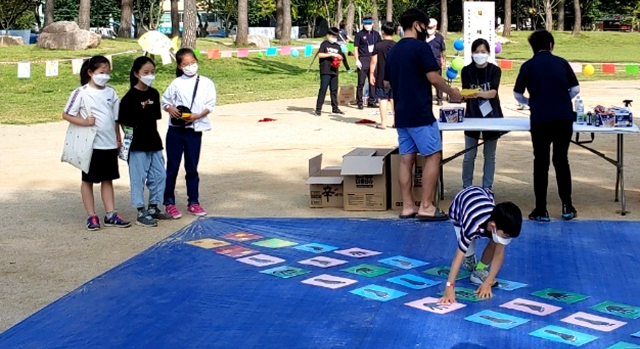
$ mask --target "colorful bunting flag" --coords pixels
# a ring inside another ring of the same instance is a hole
[[[29,62],[22,62],[18,63],[18,78],[25,79],[31,78],[30,77],[31,63]]]
[[[602,72],[606,74],[614,74],[616,73],[616,69],[615,64],[611,64],[607,63],[608,64],[602,64]]]
[[[281,55],[285,56],[286,55],[290,55],[291,53],[291,47],[287,46],[283,46],[285,47],[281,47],[280,52],[281,50]]]
[[[313,53],[313,46],[311,45],[306,45],[304,53],[304,57],[311,57]]]
[[[627,65],[625,68],[625,70],[626,74],[635,75],[639,73],[639,66],[637,65]]]
[[[219,59],[220,57],[220,53],[219,49],[211,49],[207,51],[207,55],[209,59]]]
[[[233,53],[233,51],[227,50],[225,51],[221,51],[220,53],[220,57],[223,58],[231,58]]]
[[[46,61],[46,75],[47,77],[58,76],[58,61]]]
[[[248,57],[249,53],[250,52],[246,49],[241,49],[237,51],[237,57],[240,58],[244,58]]]
[[[277,55],[277,48],[275,47],[268,47],[266,51],[266,56],[268,57],[272,57]]]
[[[579,74],[577,73],[582,73],[583,69],[583,65],[580,63],[570,63],[570,65],[574,73]]]
[[[501,60],[500,63],[500,68],[504,70],[512,70],[513,68],[513,61],[509,60]]]

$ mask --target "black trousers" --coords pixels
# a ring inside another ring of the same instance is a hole
[[[549,170],[551,145],[553,145],[553,153],[552,160],[555,170],[559,195],[561,200],[564,205],[572,205],[572,183],[570,167],[568,157],[568,152],[573,133],[573,122],[569,120],[558,121],[535,124],[531,125],[531,134],[534,156],[534,191],[536,199],[536,208],[542,210],[546,210],[547,201],[548,175]]]
[[[317,112],[321,110],[325,100],[327,90],[330,86],[330,94],[332,109],[334,112],[338,107],[338,96],[337,98],[339,80],[338,79],[338,75],[320,74],[320,87],[317,100],[316,108]]]
[[[436,88],[436,95],[438,103],[443,101],[443,91],[441,90],[442,89]],[[437,70],[438,74],[442,76],[442,69]]]
[[[356,98],[358,106],[363,105],[363,93],[365,81],[369,81],[369,90],[368,105],[375,104],[376,100],[375,95],[375,87],[369,79],[370,69],[370,65],[363,65],[362,69],[358,69],[358,81]]]

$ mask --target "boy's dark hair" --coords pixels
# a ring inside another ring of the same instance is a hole
[[[339,28],[341,29],[345,29],[346,27],[346,22],[343,20],[341,20],[339,24]]]
[[[332,27],[328,29],[327,34],[329,35],[336,36],[336,38],[339,34],[339,29],[335,27]]]
[[[392,22],[385,22],[382,26],[382,30],[385,35],[393,35],[395,32],[396,27],[394,23]]]
[[[541,30],[537,30],[529,36],[528,40],[535,54],[540,51],[545,50],[550,50],[551,47],[555,45],[554,37],[551,33],[543,29],[539,29]]]
[[[429,21],[428,17],[425,12],[419,9],[414,7],[414,8],[409,9],[402,14],[400,19],[400,23],[404,31],[405,30],[410,30],[412,27],[414,22],[420,22],[426,26]]]
[[[110,66],[110,61],[106,57],[102,56],[93,56],[82,64],[80,75],[80,79],[81,85],[85,85],[90,82],[91,78],[88,73],[90,71],[94,71],[100,68],[104,64]]]
[[[484,38],[480,38],[478,39],[477,39],[473,42],[471,47],[472,51],[470,52],[475,52],[478,47],[484,45],[487,51],[490,52],[490,46],[487,40],[483,39]]]
[[[522,214],[520,208],[512,202],[504,202],[496,205],[491,214],[490,221],[493,221],[496,225],[497,229],[502,230],[507,235],[512,238],[517,238],[520,234],[522,223]]]
[[[177,63],[176,76],[179,77],[185,74],[184,73],[179,67],[181,64],[185,56],[190,55],[196,60],[196,63],[198,61],[196,56],[195,55],[194,51],[188,48],[183,48],[179,50],[178,50],[176,54],[176,61]]]
[[[140,70],[145,64],[150,63],[155,67],[156,66],[154,61],[150,58],[146,56],[141,56],[136,59],[133,64],[130,74],[130,86],[133,87],[137,84],[139,80],[135,75],[134,73],[139,73]]]

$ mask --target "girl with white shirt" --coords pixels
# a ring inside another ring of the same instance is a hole
[[[181,213],[175,203],[175,186],[181,160],[184,153],[188,202],[188,212],[197,216],[204,216],[207,212],[200,206],[199,197],[199,178],[197,170],[200,155],[202,139],[202,133],[211,130],[211,122],[208,116],[214,109],[216,101],[216,92],[214,83],[209,79],[197,74],[198,62],[193,51],[189,49],[180,49],[176,54],[177,67],[175,79],[163,94],[161,103],[164,110],[168,112],[171,118],[166,140],[167,162],[167,176],[164,197],[164,203],[167,213],[174,219],[181,218]]]
[[[95,129],[95,136],[92,146],[92,152],[89,171],[82,173],[81,193],[84,206],[88,216],[86,226],[88,230],[95,231],[100,229],[100,221],[95,212],[93,189],[93,183],[101,183],[101,195],[106,213],[104,220],[105,226],[109,226],[125,228],[130,226],[130,222],[125,221],[116,211],[114,190],[112,181],[119,178],[118,161],[118,150],[121,145],[121,138],[116,124],[119,110],[119,98],[114,88],[106,85],[110,77],[111,66],[109,60],[103,56],[94,56],[83,63],[80,75],[82,86],[73,91],[63,111],[63,118],[70,123],[85,127],[91,127]],[[80,117],[81,111],[87,118]]]

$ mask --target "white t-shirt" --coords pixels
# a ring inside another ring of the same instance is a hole
[[[200,113],[206,108],[212,113],[215,107],[217,95],[214,83],[208,77],[200,76],[198,87],[195,98],[192,106],[192,98],[196,80],[196,76],[190,77],[184,75],[173,80],[163,95],[161,103],[163,109],[169,105],[176,107],[181,105],[190,108],[193,113]],[[207,116],[196,120],[192,124],[187,126],[199,132],[208,131],[212,128],[210,120]]]
[[[83,114],[92,116],[96,118],[95,126],[96,132],[96,136],[93,145],[93,149],[100,149],[104,150],[113,149],[117,149],[116,128],[116,122],[118,118],[119,108],[119,98],[114,88],[107,86],[101,89],[96,89],[87,84],[73,91],[64,109],[64,113],[74,116],[80,117],[80,109],[84,110]]]

